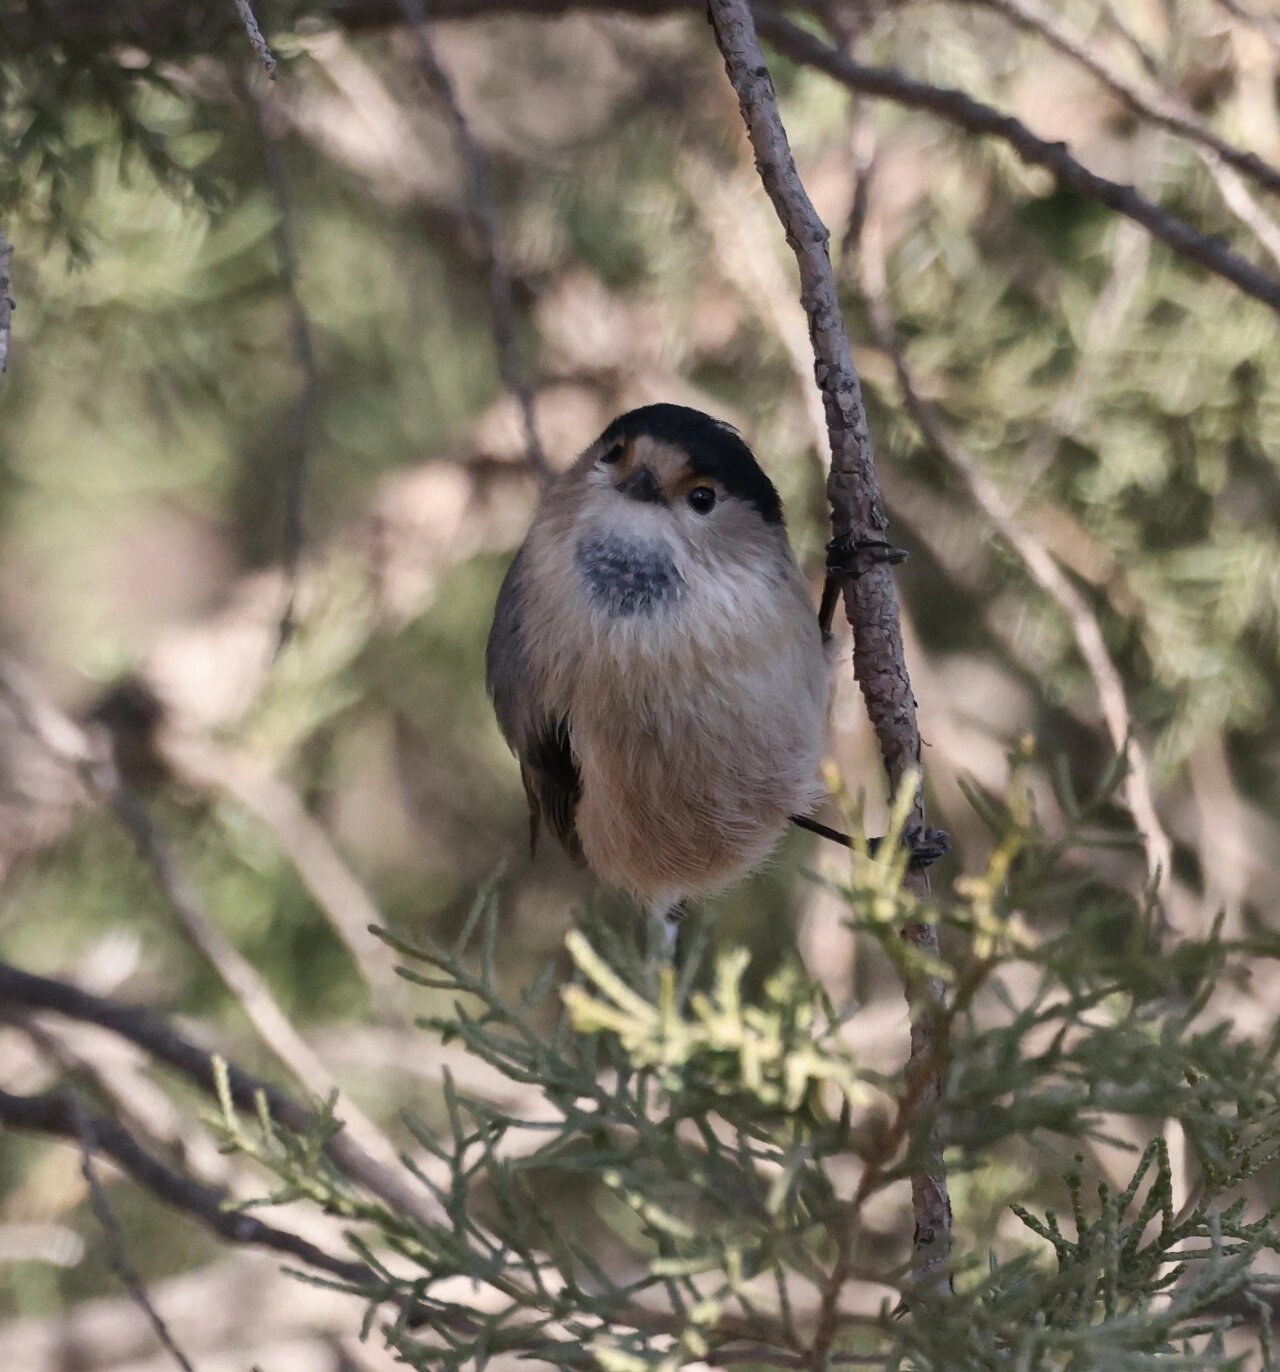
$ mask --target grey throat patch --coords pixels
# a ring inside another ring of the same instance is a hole
[[[660,544],[636,542],[617,537],[593,535],[580,539],[575,551],[575,559],[592,603],[612,617],[650,615],[672,604],[679,596],[684,583],[667,550]]]

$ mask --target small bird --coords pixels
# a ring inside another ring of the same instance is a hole
[[[685,901],[724,889],[764,863],[792,819],[849,842],[805,818],[825,796],[817,777],[825,739],[832,593],[817,616],[788,540],[778,493],[735,428],[689,407],[657,403],[621,415],[549,486],[499,592],[487,652],[487,684],[501,730],[520,763],[534,844],[543,821],[572,855],[583,859],[604,882],[632,893],[661,926],[668,953],[673,952]],[[857,575],[856,556],[895,561],[906,555],[875,540],[835,550],[836,571]]]

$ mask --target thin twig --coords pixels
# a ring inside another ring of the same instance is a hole
[[[333,1079],[286,1015],[258,972],[207,916],[200,897],[169,844],[156,828],[138,798],[117,782],[109,782],[101,788],[104,799],[132,839],[139,855],[150,869],[173,912],[181,932],[213,968],[242,1009],[262,1040],[313,1096],[323,1099],[335,1089]],[[343,1110],[353,1131],[364,1135],[365,1145],[381,1132],[348,1101]]]
[[[247,757],[211,743],[184,738],[162,744],[163,757],[183,783],[229,797],[268,829],[344,945],[377,1003],[376,1012],[385,1019],[403,997],[404,981],[396,975],[394,958],[385,944],[369,935],[369,927],[385,922],[373,899],[338,850],[324,826],[313,817],[294,788],[268,768]]]
[[[257,971],[206,915],[198,892],[136,796],[124,784],[115,766],[69,719],[35,695],[12,665],[0,660],[0,689],[27,728],[80,776],[87,788],[108,806],[129,835],[167,898],[180,930],[213,967],[267,1047],[317,1099],[325,1099],[337,1091],[333,1078],[292,1024]],[[341,1111],[345,1131],[364,1158],[366,1176],[376,1176],[377,1187],[369,1187],[400,1211],[429,1224],[438,1218],[438,1209],[409,1182],[390,1139],[347,1097]]]
[[[139,1275],[128,1260],[123,1232],[94,1166],[94,1155],[97,1145],[94,1123],[83,1111],[75,1098],[71,1097],[70,1111],[81,1151],[81,1171],[88,1188],[90,1202],[106,1241],[108,1263],[134,1302],[141,1310],[151,1325],[160,1344],[166,1349],[183,1372],[194,1372],[193,1366],[174,1339],[167,1325],[151,1301]]]
[[[249,0],[235,0],[235,5],[251,45],[262,63],[269,78],[274,81],[277,76],[277,62],[261,30]]]
[[[1280,223],[1263,209],[1239,175],[1208,149],[1199,148],[1198,153],[1223,202],[1236,218],[1250,230],[1273,262],[1280,268]]]
[[[518,404],[524,431],[527,460],[540,477],[547,479],[552,472],[538,433],[532,391],[525,377],[516,346],[512,279],[500,246],[493,195],[484,155],[461,109],[451,79],[439,61],[432,42],[422,0],[398,0],[413,34],[420,68],[428,87],[443,106],[463,172],[468,213],[488,266],[491,321],[501,381]]]
[[[997,138],[1010,146],[1025,163],[1045,168],[1059,185],[1098,202],[1142,225],[1149,233],[1185,259],[1236,285],[1247,294],[1280,313],[1280,281],[1260,271],[1218,237],[1202,234],[1131,187],[1095,174],[1070,155],[1065,143],[1041,140],[1017,119],[954,88],[932,85],[890,68],[872,67],[858,62],[769,9],[758,10],[760,30],[777,49],[796,62],[817,68],[850,89],[935,115],[972,134]]]
[[[886,254],[878,227],[870,225],[864,235],[857,256],[859,280],[877,342],[890,358],[907,408],[927,442],[963,480],[972,498],[1020,559],[1034,582],[1065,613],[1080,654],[1093,680],[1110,740],[1117,753],[1127,754],[1129,767],[1124,786],[1126,801],[1143,840],[1149,882],[1161,893],[1170,878],[1172,846],[1155,809],[1149,762],[1134,732],[1122,678],[1108,651],[1096,615],[1053,557],[1018,521],[1012,504],[946,427],[934,407],[923,398],[906,361],[889,304]]]
[[[1102,14],[1149,75],[1158,76],[1159,64],[1154,54],[1138,35],[1120,12],[1117,0],[1102,0]]]
[[[1251,178],[1273,194],[1280,194],[1280,170],[1253,152],[1241,149],[1220,137],[1187,103],[1165,90],[1145,90],[1117,68],[1094,46],[1036,0],[967,0],[995,10],[1012,23],[1038,36],[1086,70],[1136,113],[1213,152],[1223,162]]]
[[[177,1173],[145,1151],[119,1123],[105,1115],[87,1111],[70,1090],[60,1089],[33,1096],[14,1095],[0,1088],[0,1125],[80,1141],[83,1129],[90,1133],[97,1152],[108,1157],[145,1189],[166,1204],[195,1217],[227,1242],[271,1248],[345,1281],[362,1286],[383,1284],[366,1265],[334,1257],[297,1235],[276,1228],[234,1207],[234,1199],[219,1188],[207,1186]]]
[[[1246,173],[1273,194],[1280,193],[1280,171],[1253,153],[1244,151],[1218,137],[1186,101],[1165,90],[1145,91],[1114,66],[1102,52],[1034,0],[967,0],[993,9],[1018,26],[1039,37],[1077,63],[1139,115],[1191,141],[1227,208],[1254,234],[1276,264],[1280,267],[1280,227],[1260,206],[1238,173]]]
[[[302,385],[292,413],[292,443],[284,477],[281,563],[286,587],[286,601],[279,624],[277,648],[283,648],[296,628],[297,602],[301,561],[306,539],[305,520],[306,491],[319,404],[320,379],[312,328],[300,297],[298,256],[288,178],[273,109],[263,93],[250,87],[248,92],[257,118],[265,178],[276,206],[274,239],[279,277],[287,302],[292,353],[302,376]]]
[[[1272,46],[1280,53],[1280,21],[1273,17],[1257,13],[1238,0],[1217,0],[1218,5],[1234,18],[1254,28],[1265,36]]]
[[[860,539],[883,539],[887,523],[878,487],[864,404],[840,308],[828,248],[829,236],[798,175],[747,0],[710,0],[709,11],[728,76],[737,96],[762,180],[799,265],[802,303],[808,316],[817,385],[822,394],[832,457],[827,489],[835,534]],[[845,611],[854,632],[854,667],[894,791],[909,773],[919,774],[920,742],[891,572],[883,563],[844,585]],[[950,1249],[951,1212],[940,1142],[930,1128],[920,1170],[912,1177],[915,1279],[922,1288],[944,1283]],[[931,976],[908,988],[913,1000],[909,1077],[923,1062],[934,1061],[931,1024],[944,999],[941,983]],[[926,956],[938,956],[937,931],[930,925],[915,922],[903,933]],[[938,1074],[932,1070],[922,1095],[931,1106],[941,1090]],[[913,821],[923,826],[923,793],[917,790]],[[927,878],[911,876],[912,890],[927,897]]]
[[[0,231],[0,374],[7,372],[11,330],[11,315],[16,303],[10,294],[12,247]]]
[[[131,1042],[155,1058],[178,1071],[212,1098],[216,1096],[214,1055],[182,1035],[160,1017],[147,1010],[94,995],[64,981],[34,975],[0,961],[0,1006],[55,1013],[77,1021],[95,1024]],[[437,1222],[440,1214],[359,1145],[345,1128],[332,1133],[323,1149],[333,1166],[351,1182],[384,1201],[391,1208],[425,1224]],[[259,1095],[266,1100],[271,1117],[292,1131],[305,1134],[316,1127],[317,1115],[283,1090],[227,1062],[227,1078],[233,1104],[247,1112],[256,1112]]]

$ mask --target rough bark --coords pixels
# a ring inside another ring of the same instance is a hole
[[[814,357],[815,379],[822,396],[831,451],[828,493],[835,536],[883,541],[888,522],[880,495],[864,402],[840,306],[828,248],[829,236],[798,175],[747,0],[710,0],[709,11],[726,70],[738,98],[760,175],[796,258]],[[914,698],[906,665],[895,588],[889,567],[880,563],[844,583],[845,612],[854,634],[853,666],[894,789],[910,771],[919,772],[920,742]],[[922,1285],[935,1286],[942,1278],[950,1253],[950,1206],[940,1145],[927,1122],[941,1087],[933,1024],[944,993],[934,978],[917,978],[907,989],[912,1002],[912,1053],[907,1069],[908,1087],[918,1101],[925,1121],[924,1161],[913,1181],[915,1277]],[[937,929],[927,923],[915,923],[903,933],[926,957],[938,955]],[[923,797],[918,788],[912,820],[923,826]],[[921,875],[908,878],[919,894],[927,894],[927,880]]]

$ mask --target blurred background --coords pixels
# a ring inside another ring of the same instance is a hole
[[[411,33],[376,5],[258,8],[281,70],[268,84],[233,14],[137,32],[72,4],[0,5],[6,157],[0,227],[13,246],[14,334],[0,405],[0,629],[12,691],[0,694],[0,948],[14,964],[162,1010],[262,1073],[290,1081],[229,982],[246,966],[301,1036],[300,1091],[333,1081],[394,1137],[399,1106],[435,1110],[443,1055],[406,1027],[429,995],[396,988],[389,955],[363,932],[374,919],[411,938],[456,931],[479,886],[501,872],[501,969],[514,991],[534,978],[587,901],[610,903],[548,843],[531,859],[522,790],[483,693],[483,649],[496,590],[538,494],[519,403],[503,385],[490,308],[490,265],[448,109]],[[1275,315],[1152,241],[1144,230],[935,118],[851,95],[824,75],[775,56],[773,71],[802,175],[831,233],[895,540],[912,552],[897,577],[925,748],[931,817],[956,843],[937,886],[982,863],[989,839],[963,788],[1003,791],[1011,746],[1034,739],[1033,790],[1048,829],[1066,792],[1097,786],[1130,731],[1137,768],[1110,807],[1115,827],[1147,836],[1093,858],[1097,891],[1152,884],[1171,929],[1273,927],[1280,894],[1280,376]],[[513,346],[551,467],[564,467],[621,410],[660,399],[697,406],[740,426],[784,496],[792,540],[818,591],[826,531],[824,432],[791,256],[754,170],[734,100],[701,12],[493,14],[431,25],[431,42],[488,167],[499,251],[511,279]],[[859,56],[983,98],[1278,273],[1276,201],[1118,95],[1107,71],[1272,162],[1280,160],[1280,27],[1260,0],[1086,0],[1054,6],[1050,22],[1082,43],[1073,58],[1024,5],[865,2],[816,7],[828,32]],[[166,1361],[102,1255],[75,1149],[0,1135],[0,1365],[144,1372]],[[274,1372],[384,1366],[347,1302],[278,1277],[273,1259],[224,1251],[196,1225],[112,1185],[131,1255],[202,1370],[257,1365]],[[756,978],[796,952],[858,1007],[858,1049],[890,1071],[904,1056],[907,1017],[895,979],[839,925],[840,906],[816,878],[842,861],[797,834],[767,870],[699,915],[714,938],[749,943]],[[95,1030],[30,1020],[0,1030],[6,1087],[34,1091],[70,1072],[132,1104],[142,1134],[220,1185],[252,1187],[201,1131],[196,1104]],[[115,741],[118,762],[199,898],[195,920],[181,917],[116,820],[27,719],[30,704]],[[879,833],[886,809],[878,757],[844,646],[835,676],[830,781],[849,818]],[[867,292],[889,310],[913,385],[951,439],[939,452],[905,410],[888,338],[867,310]],[[1080,904],[1026,913],[1032,928],[1079,916]],[[886,1206],[884,1233],[900,1232],[905,1209]]]

